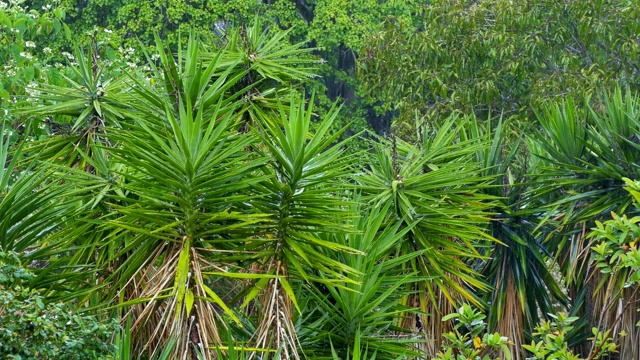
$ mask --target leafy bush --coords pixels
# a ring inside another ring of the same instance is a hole
[[[536,360],[555,359],[578,360],[582,358],[573,352],[568,345],[568,333],[573,329],[572,325],[579,317],[570,317],[565,314],[554,315],[550,314],[554,321],[544,321],[535,328],[534,337],[530,345],[522,346],[534,356],[529,359]],[[590,339],[594,344],[593,350],[589,355],[588,359],[599,359],[612,353],[617,351],[617,347],[610,336],[610,330],[603,332],[599,331],[596,327],[592,329],[594,337]]]
[[[8,359],[52,359],[61,360],[108,359],[113,351],[109,340],[118,324],[115,320],[103,323],[95,318],[74,313],[65,304],[47,304],[39,293],[25,284],[34,277],[32,273],[21,266],[18,256],[11,252],[0,252],[0,352]]]
[[[485,315],[465,303],[458,311],[443,317],[442,321],[454,320],[456,323],[452,332],[444,334],[443,352],[437,354],[435,359],[440,360],[457,360],[461,359],[488,360],[494,358],[497,353],[502,352],[502,357],[507,360],[511,359],[511,352],[508,346],[513,344],[507,338],[502,336],[498,333],[491,333],[486,331]]]

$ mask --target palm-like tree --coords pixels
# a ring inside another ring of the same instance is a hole
[[[118,118],[118,122],[97,121],[79,136],[88,138],[87,147],[76,146],[77,138],[53,138],[62,145],[40,157],[52,160],[38,166],[54,169],[50,183],[68,184],[65,194],[57,194],[51,186],[48,196],[36,198],[46,205],[62,199],[73,211],[56,219],[57,224],[46,229],[54,233],[45,240],[31,238],[23,248],[30,250],[30,259],[47,259],[50,265],[39,273],[39,286],[52,288],[51,296],[89,302],[93,307],[122,309],[122,315],[133,317],[134,347],[137,352],[157,353],[164,343],[174,342],[173,358],[187,358],[201,352],[208,359],[214,346],[222,341],[226,321],[241,321],[229,306],[227,293],[213,285],[220,278],[248,278],[238,274],[242,265],[255,262],[265,266],[254,278],[258,290],[265,280],[284,296],[284,306],[295,304],[288,280],[288,261],[298,256],[304,265],[329,274],[350,270],[314,249],[318,246],[341,248],[320,240],[314,233],[337,230],[328,226],[331,218],[340,215],[340,211],[324,216],[314,206],[329,210],[331,201],[339,205],[342,198],[329,196],[338,190],[323,183],[328,179],[341,176],[340,147],[329,148],[336,136],[326,136],[332,117],[319,128],[317,137],[307,143],[311,111],[305,111],[303,103],[281,106],[279,115],[265,110],[261,130],[238,132],[245,107],[237,101],[261,80],[233,89],[254,67],[237,67],[242,59],[227,63],[231,50],[215,56],[200,56],[206,50],[201,43],[191,38],[185,51],[180,51],[177,58],[160,50],[161,67],[152,63],[154,83],[131,73],[118,81],[120,92],[105,92],[101,97],[80,105],[94,94],[80,85],[77,96],[56,88],[42,88],[43,99],[57,102],[33,113],[78,115],[74,130],[83,128],[86,118]],[[272,345],[269,333],[281,331],[286,324],[266,318],[255,342],[265,347],[285,345],[287,355],[297,355],[295,341],[277,341]],[[272,65],[271,74],[288,74],[289,52],[280,44],[275,48],[282,52],[267,65]],[[269,298],[269,291],[257,298],[265,309],[281,306],[283,297]],[[65,167],[57,164],[57,154],[72,149],[75,154]],[[79,70],[78,77],[87,81],[97,80],[95,74]],[[279,197],[290,205],[288,209],[268,200]],[[311,279],[312,275],[296,270],[300,278]],[[44,143],[29,150],[34,151],[47,147]],[[33,182],[34,190],[43,183]],[[296,110],[284,116],[289,107]],[[285,124],[283,133],[278,124]]]
[[[535,204],[535,198],[527,192],[526,166],[518,164],[520,147],[519,141],[509,145],[511,149],[506,149],[505,136],[501,120],[492,132],[489,121],[485,131],[477,121],[472,121],[468,129],[468,138],[488,141],[492,145],[476,152],[476,160],[482,164],[483,175],[494,179],[491,185],[482,191],[495,197],[494,217],[487,227],[488,233],[497,240],[486,247],[487,258],[477,262],[492,289],[486,296],[489,330],[508,337],[511,342],[511,353],[514,359],[522,359],[526,357],[521,345],[525,343],[525,336],[540,320],[538,314],[554,313],[554,302],[567,303],[562,291],[552,275],[548,264],[550,254],[542,242],[544,233],[537,228],[541,215]],[[530,172],[536,171],[529,168]]]
[[[253,204],[260,212],[269,215],[257,234],[261,237],[252,241],[252,247],[263,256],[258,265],[263,276],[257,279],[256,287],[245,300],[245,305],[257,295],[258,318],[255,339],[256,345],[261,348],[280,347],[284,358],[298,358],[298,342],[295,330],[294,311],[300,312],[291,282],[292,278],[332,286],[353,282],[348,275],[356,273],[349,265],[336,260],[330,253],[335,251],[360,252],[346,245],[325,240],[323,235],[336,233],[343,234],[352,230],[344,224],[343,219],[352,216],[345,207],[345,179],[348,172],[349,157],[344,157],[341,143],[334,144],[341,134],[328,132],[338,111],[331,112],[318,125],[314,134],[310,134],[312,105],[306,106],[306,102],[291,98],[288,105],[289,112],[281,104],[278,119],[260,117],[261,131],[261,141],[255,151],[266,155],[270,160],[263,170],[267,180],[259,183],[253,189],[257,198]]]
[[[601,277],[598,271],[590,267],[591,242],[587,239],[588,229],[594,226],[594,221],[606,219],[611,211],[621,213],[634,210],[630,207],[631,201],[623,189],[625,177],[636,178],[640,176],[638,139],[640,135],[640,103],[628,89],[624,95],[620,88],[604,96],[597,107],[577,108],[570,100],[560,105],[552,106],[538,116],[543,130],[537,136],[537,154],[545,164],[543,177],[545,186],[536,190],[548,204],[545,209],[548,219],[554,220],[556,231],[550,237],[550,247],[558,249],[557,255],[573,299],[585,291],[595,296],[586,295],[584,312],[589,318],[591,325],[607,329],[616,325],[617,321],[624,323],[630,321],[618,316],[618,307],[611,305],[619,299],[603,291],[595,291]],[[626,340],[619,351],[624,358],[638,358],[637,347],[625,346]],[[624,325],[631,331],[627,339],[637,339],[637,328]],[[634,299],[622,299],[626,303]]]
[[[406,255],[417,251],[422,253],[405,264],[407,273],[417,272],[424,280],[412,284],[414,293],[405,299],[405,305],[418,309],[429,316],[406,317],[401,326],[426,334],[432,339],[431,355],[438,351],[441,334],[448,331],[440,320],[442,316],[455,311],[455,302],[463,299],[479,304],[473,290],[486,291],[488,287],[468,264],[468,260],[483,257],[476,248],[477,241],[493,239],[481,229],[489,221],[488,212],[493,198],[481,192],[491,178],[483,176],[480,164],[475,161],[474,154],[487,146],[486,142],[475,139],[464,139],[460,136],[469,120],[452,115],[442,126],[419,133],[420,141],[415,145],[397,139],[389,140],[381,139],[363,176],[358,178],[363,191],[372,207],[382,207],[390,202],[388,217],[390,221],[401,221],[404,227],[412,228],[397,244],[397,255]]]

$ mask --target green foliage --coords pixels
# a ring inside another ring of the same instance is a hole
[[[497,241],[486,246],[478,245],[487,257],[477,262],[485,279],[492,286],[492,290],[483,295],[488,306],[487,311],[489,329],[508,337],[514,344],[515,352],[522,352],[519,348],[525,341],[525,330],[539,322],[539,314],[554,312],[554,305],[566,303],[566,299],[557,280],[552,276],[547,256],[549,252],[544,245],[544,241],[536,226],[540,221],[540,214],[535,208],[537,199],[528,194],[526,183],[528,175],[523,167],[522,143],[518,141],[513,143],[508,142],[508,135],[501,120],[493,128],[490,121],[483,123],[472,117],[467,128],[468,138],[487,142],[491,145],[479,150],[475,154],[476,161],[482,164],[483,175],[491,177],[491,185],[481,190],[485,193],[496,197],[492,220],[485,229]]]
[[[318,46],[328,49],[335,49],[341,46],[352,51],[358,52],[372,34],[377,32],[381,22],[388,16],[393,16],[409,24],[419,21],[419,15],[428,2],[423,0],[395,1],[380,1],[374,0],[358,1],[336,0],[317,0],[308,2],[310,6],[314,6],[314,15],[313,22],[309,24],[308,38],[316,41]]]
[[[15,106],[23,106],[27,104],[33,104],[33,100],[24,96],[25,92],[30,95],[34,92],[29,89],[39,82],[52,77],[56,70],[52,67],[47,65],[46,60],[52,58],[52,49],[47,46],[47,38],[56,34],[70,31],[62,21],[65,15],[61,9],[50,6],[46,6],[41,9],[28,9],[23,7],[21,2],[12,1],[8,3],[0,2],[0,107],[0,124],[5,121],[14,122],[14,116],[10,110]]]
[[[341,221],[350,215],[343,208],[343,193],[350,187],[336,181],[346,178],[350,158],[342,156],[342,143],[336,141],[342,132],[329,132],[337,115],[337,107],[312,129],[313,110],[296,92],[288,91],[289,98],[282,97],[284,80],[290,84],[311,75],[309,68],[293,66],[308,60],[296,58],[306,50],[281,42],[286,33],[267,33],[257,24],[229,36],[230,41],[217,47],[191,36],[185,48],[181,47],[175,58],[158,45],[159,53],[149,56],[150,73],[136,71],[104,72],[93,56],[77,51],[76,80],[68,79],[69,92],[58,86],[42,86],[39,97],[48,103],[39,109],[26,109],[24,113],[73,116],[72,135],[62,134],[30,145],[27,152],[40,154],[24,161],[42,169],[52,169],[48,182],[61,185],[65,195],[59,194],[76,212],[65,214],[46,239],[35,236],[28,245],[30,259],[49,261],[49,266],[38,273],[37,284],[51,288],[50,297],[91,303],[93,309],[127,308],[136,321],[132,347],[134,354],[148,349],[150,358],[166,350],[171,355],[201,352],[208,359],[214,346],[224,340],[227,319],[240,325],[240,317],[234,310],[250,305],[257,307],[255,349],[280,348],[285,358],[298,357],[296,335],[291,322],[298,305],[294,293],[295,279],[324,283],[328,286],[341,286],[355,270],[331,257],[333,252],[358,251],[323,239],[321,234],[349,232]],[[243,298],[244,306],[232,302],[235,297]],[[202,341],[194,348],[193,335]],[[198,331],[190,317],[197,316]],[[255,271],[245,275],[247,265]],[[168,341],[177,342],[169,351]]]
[[[365,173],[357,178],[366,200],[373,206],[382,207],[389,203],[388,213],[389,219],[400,220],[411,229],[398,245],[399,254],[407,254],[417,250],[425,253],[407,263],[407,268],[417,270],[422,277],[440,279],[432,283],[427,281],[419,286],[427,293],[421,295],[421,303],[425,306],[427,295],[435,302],[435,289],[441,291],[449,301],[453,302],[454,294],[466,296],[470,301],[477,301],[456,279],[478,289],[487,289],[486,285],[464,261],[483,257],[473,245],[478,241],[491,239],[481,228],[488,222],[487,211],[491,204],[492,197],[480,192],[491,178],[483,176],[481,167],[473,157],[476,151],[481,151],[487,146],[486,142],[473,139],[466,139],[461,135],[470,119],[452,116],[439,127],[420,129],[420,142],[414,144],[397,139],[381,139],[376,145]]]
[[[638,145],[635,140],[640,132],[640,103],[630,90],[624,92],[619,88],[603,96],[602,109],[579,106],[569,99],[560,105],[550,105],[545,111],[538,114],[542,130],[536,133],[533,146],[534,156],[539,157],[542,162],[540,169],[545,175],[536,177],[540,185],[536,191],[536,196],[542,197],[548,208],[547,218],[557,216],[563,221],[560,225],[567,229],[565,234],[554,238],[554,246],[564,246],[568,237],[581,230],[575,228],[576,224],[588,223],[591,227],[595,220],[601,220],[612,211],[623,212],[627,209],[632,213],[636,211],[630,208],[632,200],[623,189],[622,177],[640,177]],[[568,283],[574,281],[575,272],[587,258],[563,258]],[[578,255],[572,251],[571,256]]]
[[[533,359],[555,359],[578,360],[579,356],[574,354],[568,347],[567,333],[574,328],[570,325],[577,320],[577,317],[569,317],[564,314],[559,314],[553,317],[554,321],[544,321],[536,327],[536,331],[533,334],[535,338],[529,345],[522,346],[533,354]]]
[[[48,178],[53,172],[46,169],[36,169],[31,166],[23,166],[18,163],[24,155],[24,141],[15,146],[11,145],[10,131],[3,125],[0,129],[0,162],[1,166],[0,171],[0,230],[2,234],[0,238],[0,250],[22,253],[31,247],[35,239],[43,238],[50,233],[60,220],[55,218],[62,219],[73,210],[73,205],[53,200],[62,194],[66,187],[49,183]]]
[[[159,34],[171,50],[176,50],[179,43],[186,44],[184,35],[192,31],[201,36],[212,36],[218,39],[223,39],[237,28],[252,23],[254,16],[264,19],[263,26],[275,30],[290,30],[287,39],[293,43],[305,41],[312,47],[319,47],[310,58],[323,59],[326,64],[319,73],[324,77],[308,83],[308,88],[316,90],[319,113],[326,111],[331,107],[330,103],[339,98],[348,104],[348,111],[343,113],[342,125],[351,124],[356,133],[367,127],[365,119],[372,120],[368,104],[355,98],[355,94],[360,85],[355,78],[355,61],[367,37],[378,31],[381,22],[389,15],[417,25],[428,2],[424,0],[398,1],[394,0],[376,1],[313,0],[279,0],[257,1],[250,0],[192,1],[163,0],[151,2],[142,0],[92,1],[81,3],[70,0],[60,0],[56,7],[67,12],[66,22],[71,26],[73,33],[73,43],[60,36],[51,36],[48,45],[57,54],[79,43],[88,43],[95,40],[111,45],[107,55],[111,61],[115,53],[122,54],[128,61],[140,63],[143,58],[140,52],[135,50],[141,48],[151,52],[155,45],[154,34]],[[36,0],[31,2],[34,9],[46,5],[46,1]],[[384,126],[375,126],[380,130],[384,130]]]
[[[28,287],[28,281],[33,280],[33,274],[22,266],[16,253],[0,251],[0,330],[0,351],[6,359],[51,359],[70,360],[93,359],[111,359],[114,350],[109,340],[117,325],[117,321],[102,321],[90,316],[73,313],[68,305],[58,303],[46,304],[44,298],[35,290]]]
[[[535,328],[534,337],[530,345],[522,346],[534,356],[529,359],[538,360],[552,359],[567,360],[578,360],[582,358],[579,355],[574,353],[568,346],[569,341],[568,336],[573,328],[572,324],[578,320],[578,317],[571,317],[561,313],[556,315],[549,314],[553,320],[544,321]],[[603,332],[599,331],[596,327],[592,329],[594,337],[590,339],[593,343],[592,353],[588,357],[589,360],[593,360],[602,358],[615,352],[617,347],[609,336],[610,330]]]
[[[401,221],[384,225],[390,204],[384,207],[374,208],[367,214],[352,221],[355,232],[348,234],[331,234],[327,240],[343,246],[348,246],[365,254],[341,252],[333,258],[357,271],[348,275],[350,281],[343,287],[314,286],[311,293],[310,307],[321,315],[308,325],[302,325],[301,334],[305,352],[310,356],[330,355],[334,358],[355,359],[366,354],[376,359],[395,359],[402,356],[422,356],[415,344],[423,341],[412,336],[409,331],[392,325],[398,314],[404,313],[408,317],[415,317],[419,310],[404,306],[405,298],[415,292],[406,289],[408,284],[423,280],[416,272],[410,273],[402,270],[403,264],[419,256],[421,252],[417,251],[402,256],[390,257],[397,245],[412,227],[401,228]],[[327,352],[330,344],[331,352]],[[364,211],[358,208],[356,212]]]
[[[0,246],[20,253],[34,267],[35,277],[16,270],[0,279],[28,281],[51,300],[88,305],[88,311],[127,317],[131,322],[117,339],[119,358],[204,358],[221,357],[390,359],[433,356],[444,339],[440,358],[526,357],[521,345],[539,316],[565,304],[559,279],[585,294],[590,272],[585,229],[595,220],[604,221],[612,210],[623,215],[600,225],[591,236],[605,242],[594,247],[599,265],[621,293],[635,286],[637,211],[621,188],[621,177],[638,175],[639,103],[630,90],[589,97],[597,84],[621,83],[633,86],[637,72],[623,70],[634,64],[607,59],[609,52],[634,55],[633,24],[610,37],[612,23],[600,14],[624,19],[636,10],[603,1],[595,4],[497,1],[440,1],[428,6],[419,1],[312,1],[144,2],[135,1],[66,2],[77,41],[88,49],[67,53],[56,51],[31,61],[44,64],[20,110],[7,109],[15,128],[3,131],[0,152]],[[587,320],[562,327],[543,321],[531,352],[568,354],[569,344],[581,338]],[[401,115],[396,137],[361,139],[356,151],[351,135],[358,134],[371,102]],[[527,141],[508,143],[507,119],[534,117],[541,122]],[[357,100],[353,66],[360,50],[368,98]],[[594,333],[594,346],[603,354],[614,350],[607,322]],[[467,306],[445,320],[456,318],[457,324],[438,321],[461,300],[487,308],[487,318]],[[497,126],[458,113],[506,114]],[[54,50],[66,46],[54,25],[49,37]],[[560,91],[568,91],[579,100],[552,101]],[[561,261],[564,280],[552,273],[554,259]],[[386,31],[378,38],[379,21],[391,14]],[[267,16],[265,21],[245,21],[254,12]],[[332,98],[346,99],[342,116]],[[65,57],[71,66],[45,65]],[[583,303],[572,293],[575,313]],[[302,88],[318,94],[307,101]],[[581,23],[596,27],[590,36]],[[327,62],[315,67],[320,56]]]
[[[602,87],[619,83],[623,86],[637,86],[640,80],[635,59],[640,51],[640,45],[637,41],[638,27],[638,7],[626,2],[601,0],[589,2],[579,1],[518,1],[496,0],[481,1],[455,0],[434,1],[425,9],[424,28],[416,32],[406,31],[411,25],[400,19],[390,19],[382,32],[373,34],[366,45],[372,55],[361,58],[358,77],[363,83],[363,90],[371,100],[379,102],[381,111],[392,109],[399,111],[399,123],[410,124],[416,110],[421,115],[438,115],[458,111],[477,114],[484,118],[486,114],[501,115],[526,120],[531,118],[532,110],[548,100],[567,95],[580,99]],[[528,121],[520,124],[526,127]]]
[[[594,266],[590,266],[592,244],[588,241],[586,229],[596,226],[596,221],[610,220],[610,213],[627,214],[612,221],[620,226],[620,234],[624,234],[624,228],[630,226],[629,219],[637,215],[638,210],[632,207],[633,200],[624,190],[624,177],[638,177],[638,135],[640,131],[638,100],[629,90],[625,92],[618,88],[605,94],[601,100],[602,106],[585,107],[576,105],[571,100],[558,105],[550,105],[547,110],[539,115],[542,130],[536,134],[534,142],[530,148],[539,159],[539,173],[534,176],[538,185],[530,192],[538,197],[545,215],[542,221],[557,228],[547,236],[547,246],[555,252],[562,270],[565,284],[574,291],[573,297],[578,298],[581,291],[587,294],[586,301],[597,309],[587,313],[587,320],[592,326],[597,325],[599,330],[613,329],[619,322],[628,333],[636,333],[634,313],[620,315],[614,304],[621,302],[625,308],[632,302],[635,291],[624,291],[625,271],[612,276],[602,273]],[[620,352],[622,357],[631,356],[627,351],[632,351],[632,342],[621,340]],[[598,231],[616,237],[617,230],[614,226],[607,229],[602,224]],[[615,341],[620,340],[619,334],[611,334]],[[610,249],[616,252],[619,248],[612,244]]]
[[[511,354],[508,347],[510,343],[507,338],[502,336],[498,333],[492,333],[486,332],[485,315],[469,306],[465,304],[456,312],[443,317],[443,321],[455,320],[454,331],[448,333],[443,335],[445,339],[443,346],[442,352],[438,353],[435,359],[442,360],[488,360],[496,358],[497,352],[501,352],[505,360],[511,360]]]
[[[640,237],[640,216],[635,216],[628,218],[626,214],[620,216],[611,211],[611,219],[604,222],[596,221],[596,227],[588,236],[594,239],[595,244],[592,248],[593,260],[603,276],[599,284],[598,288],[602,287],[610,279],[614,285],[614,289],[606,289],[609,296],[616,298],[620,297],[622,289],[627,288],[636,289],[640,283],[640,254],[638,250]],[[633,198],[635,207],[640,209],[640,183],[623,177],[627,186],[625,188]],[[625,304],[625,306],[632,306],[632,304]],[[639,321],[636,325],[640,326]]]

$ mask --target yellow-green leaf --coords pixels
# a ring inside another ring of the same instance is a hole
[[[187,315],[187,317],[189,316],[193,306],[194,302],[194,295],[191,289],[187,289],[185,297],[185,303]]]

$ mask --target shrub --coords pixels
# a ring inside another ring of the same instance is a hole
[[[7,359],[52,359],[61,360],[108,359],[114,353],[110,339],[117,326],[117,321],[113,320],[104,323],[93,317],[72,312],[69,306],[59,303],[47,304],[37,290],[29,288],[28,283],[33,277],[33,273],[22,267],[16,253],[0,251],[0,352]]]

